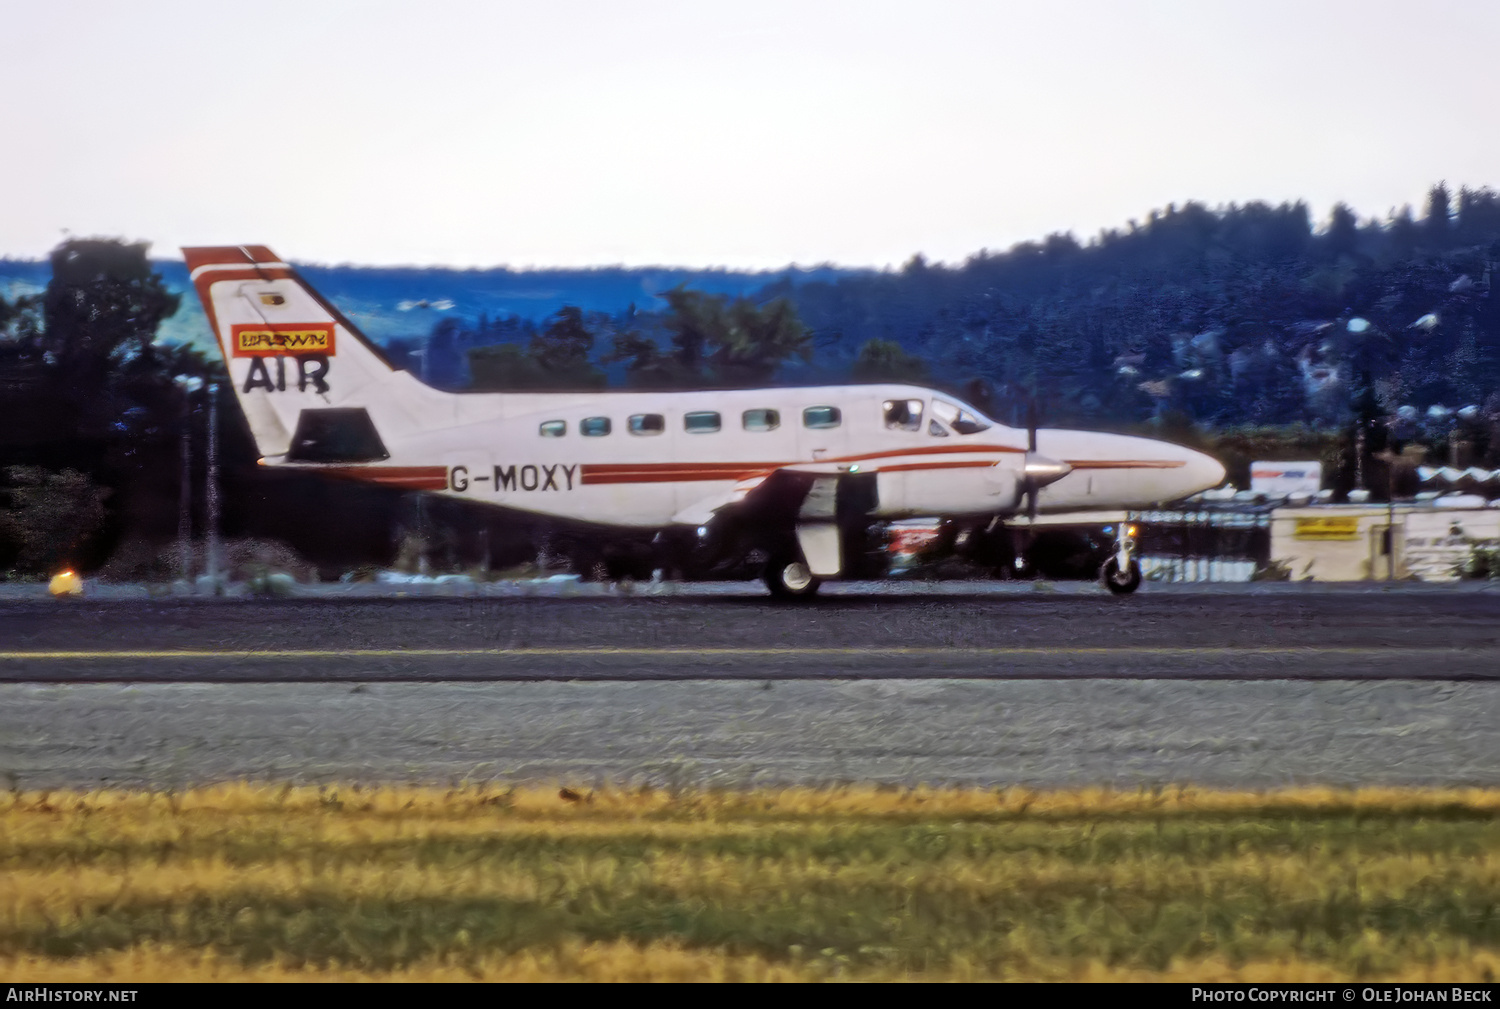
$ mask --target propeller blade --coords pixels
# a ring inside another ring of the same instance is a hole
[[[1028,519],[1022,551],[1028,550],[1034,539],[1036,522],[1039,510],[1039,491],[1042,486],[1057,481],[1072,468],[1038,454],[1038,410],[1034,388],[1028,397],[1026,411],[1028,446],[1022,483],[1026,514]]]

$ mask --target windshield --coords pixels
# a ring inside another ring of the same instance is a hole
[[[965,407],[935,398],[932,402],[933,414],[958,434],[963,435],[974,434],[988,429],[991,425],[970,408]]]

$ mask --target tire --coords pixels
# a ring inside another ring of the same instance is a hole
[[[781,600],[796,600],[809,599],[816,594],[821,583],[819,579],[812,575],[805,562],[798,553],[788,552],[773,553],[764,570],[763,579],[772,596]]]
[[[1132,593],[1141,585],[1142,573],[1138,562],[1132,558],[1126,570],[1121,572],[1116,558],[1111,556],[1104,564],[1101,570],[1100,577],[1103,584],[1114,595],[1124,595]]]

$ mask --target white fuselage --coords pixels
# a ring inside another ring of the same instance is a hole
[[[695,392],[464,395],[464,414],[494,413],[391,444],[389,462],[365,468],[367,478],[388,469],[396,482],[413,481],[451,497],[599,524],[647,528],[706,521],[717,503],[732,503],[736,486],[747,490],[776,469],[829,474],[875,472],[879,518],[993,515],[1016,511],[1020,503],[1019,479],[1027,448],[1027,432],[997,424],[963,435],[933,416],[932,401],[957,402],[944,393],[900,384]],[[1039,491],[1039,512],[1145,507],[1180,497],[1220,482],[1223,468],[1206,456],[1166,442],[1092,432],[1040,429],[1037,452],[1070,465],[1071,473]],[[895,400],[920,400],[925,407],[916,431],[886,426],[884,405]],[[829,426],[830,408],[838,411],[838,426]]]

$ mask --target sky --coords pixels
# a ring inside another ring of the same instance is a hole
[[[913,3],[416,0],[210,2],[22,0],[1,5],[0,257],[42,257],[67,235],[149,240],[157,257],[184,245],[260,243],[297,262],[566,268],[615,264],[772,269],[792,264],[897,267],[915,254],[947,263],[1062,231],[1084,240],[1172,203],[1306,200],[1320,221],[1339,200],[1376,219],[1409,202],[1420,212],[1430,185],[1500,185],[1493,63],[1500,3],[1314,0]]]

